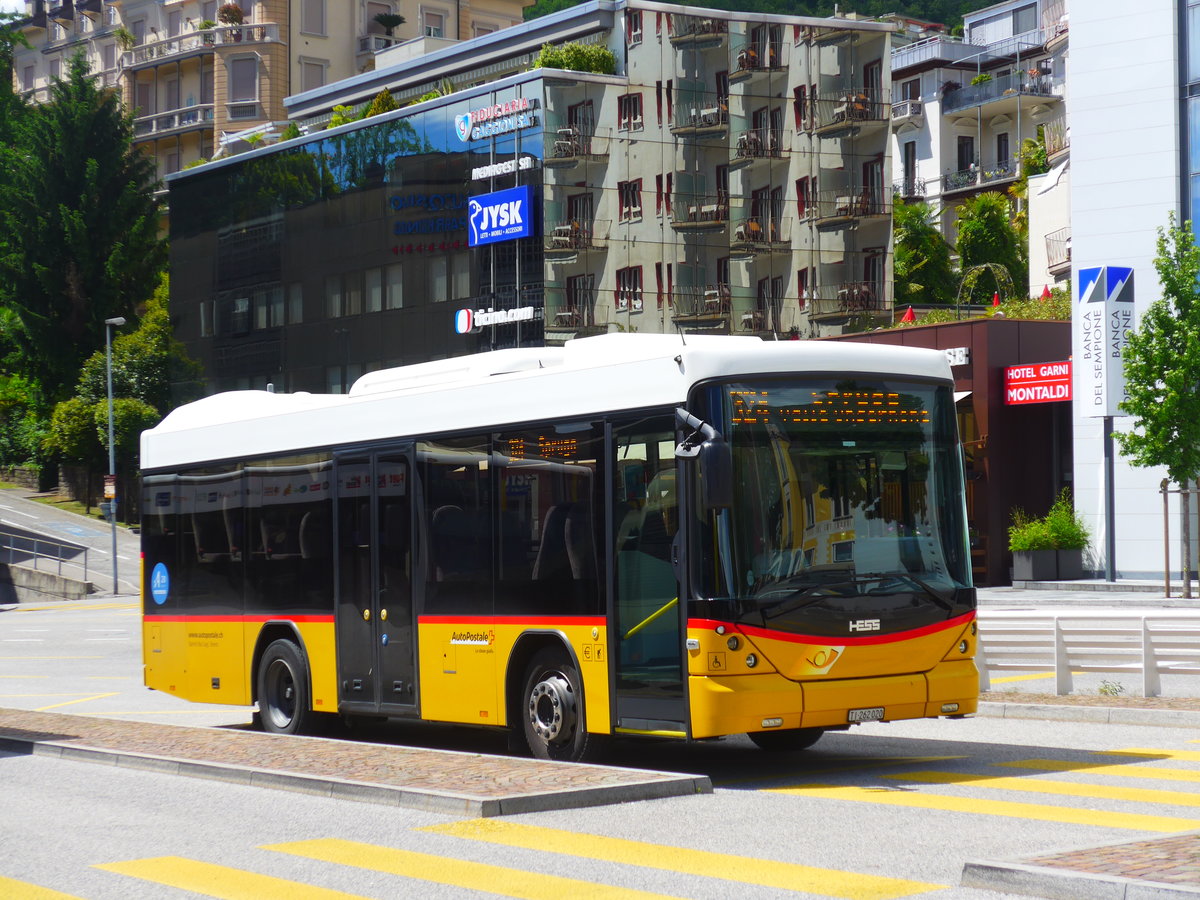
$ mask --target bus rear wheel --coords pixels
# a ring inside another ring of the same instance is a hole
[[[578,671],[561,650],[546,648],[535,654],[526,670],[520,713],[526,743],[534,758],[562,761],[579,761],[585,758],[589,745],[589,736],[584,726],[582,684]]]
[[[787,752],[804,750],[812,746],[826,731],[822,728],[801,728],[771,731],[752,732],[747,735],[760,749],[772,752]]]
[[[294,642],[286,639],[279,639],[272,642],[263,653],[258,670],[258,696],[260,719],[264,731],[279,734],[301,734],[312,726],[308,666],[303,653]]]

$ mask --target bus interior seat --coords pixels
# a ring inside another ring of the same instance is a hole
[[[591,520],[587,507],[583,504],[572,504],[567,512],[564,531],[565,548],[572,576],[577,581],[584,581],[594,578],[597,570],[595,545]]]
[[[223,525],[215,521],[215,513],[192,513],[191,519],[194,542],[198,561],[203,562],[209,562],[229,557],[228,536]]]
[[[431,518],[431,531],[435,581],[458,580],[469,573],[474,542],[471,538],[468,518],[461,506],[445,505],[435,509]]]
[[[329,525],[328,515],[325,510],[313,509],[304,513],[300,521],[299,534],[299,544],[300,554],[303,559],[316,559],[325,558],[330,555],[330,547],[331,535]]]
[[[539,548],[533,567],[532,576],[534,581],[566,580],[570,578],[570,566],[566,541],[566,527],[569,504],[555,504],[548,509],[543,520]]]

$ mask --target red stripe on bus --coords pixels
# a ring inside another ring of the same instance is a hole
[[[975,618],[975,611],[948,620],[901,632],[861,636],[808,635],[790,633],[751,625],[705,619],[689,619],[687,627],[703,630],[711,630],[719,626],[751,636],[767,638],[784,642],[827,645],[835,642],[840,645],[857,646],[900,642],[965,626]]]
[[[536,627],[567,625],[578,626],[590,626],[606,627],[605,617],[589,616],[549,616],[535,617],[513,616],[484,616],[472,618],[460,616],[433,616],[418,616],[418,624],[425,625],[475,626],[482,625],[522,625]]]

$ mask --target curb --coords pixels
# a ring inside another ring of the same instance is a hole
[[[1080,706],[1069,705],[997,702],[983,701],[978,704],[977,715],[981,716],[1016,719],[1036,719],[1122,725],[1200,728],[1200,711],[1191,710],[1155,709],[1124,707]]]
[[[960,882],[961,886],[1013,894],[1020,894],[1057,900],[1157,900],[1200,897],[1200,887],[1134,879],[1017,863],[978,861],[965,863]]]
[[[331,798],[414,809],[441,814],[478,818],[587,807],[698,794],[712,794],[713,788],[710,777],[647,772],[655,777],[639,782],[512,794],[501,798],[481,798],[467,794],[423,788],[401,787],[302,774],[209,761],[197,761],[51,741],[27,740],[0,735],[0,749],[24,754],[130,768],[143,771],[205,779]]]

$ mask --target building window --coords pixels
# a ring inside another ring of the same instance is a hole
[[[300,63],[301,73],[301,91],[308,91],[323,86],[326,82],[326,73],[328,64],[326,61],[301,59]]]
[[[201,21],[216,21],[217,4],[217,0],[204,0],[201,5]]]
[[[640,130],[643,126],[643,110],[642,97],[640,93],[622,95],[618,99],[618,127],[622,130]]]
[[[627,46],[634,46],[641,43],[643,34],[642,25],[642,12],[639,10],[631,10],[627,8],[625,21]]]
[[[429,10],[422,10],[423,30],[424,35],[428,37],[443,38],[445,35],[445,14]]]
[[[343,315],[343,304],[342,281],[340,274],[335,276],[327,276],[325,281],[326,309],[326,315],[330,318],[336,318]]]
[[[481,23],[473,23],[473,36],[477,38],[486,35],[494,33],[498,30],[497,26],[491,24]]]
[[[810,181],[808,177],[804,177],[796,180],[797,210],[798,218],[802,219],[806,217],[807,211],[809,206],[810,190]]]
[[[57,57],[49,59],[49,77],[51,81],[61,79],[61,59]]]
[[[1007,171],[1007,165],[1010,160],[1010,152],[1009,135],[1006,131],[996,135],[996,160],[997,168],[1003,171]]]
[[[106,44],[101,48],[102,69],[106,71],[110,71],[116,68],[116,44]]]
[[[169,37],[174,37],[179,35],[182,29],[182,10],[173,10],[168,13],[167,20],[167,31]]]
[[[617,311],[636,312],[641,312],[643,308],[642,289],[642,266],[634,266],[621,269],[617,271],[616,307]]]
[[[256,57],[242,57],[231,60],[229,64],[229,101],[235,103],[256,101],[258,97],[258,61]]]
[[[301,33],[320,35],[326,35],[325,6],[325,0],[303,0],[301,11]]]
[[[289,286],[288,293],[288,320],[289,324],[300,324],[303,320],[303,288],[301,283],[294,283]]]
[[[383,14],[392,14],[394,11],[390,3],[368,2],[366,6],[366,33],[370,35],[382,35],[386,34],[386,29],[376,21],[376,16]]]
[[[655,176],[656,198],[656,215],[661,215],[663,211],[663,176],[659,174]]]
[[[385,299],[385,309],[390,310],[403,308],[403,296],[404,276],[402,263],[396,263],[386,267],[385,286],[386,290]]]
[[[631,181],[619,182],[618,186],[620,206],[620,220],[624,223],[642,218],[641,187],[641,178]]]

